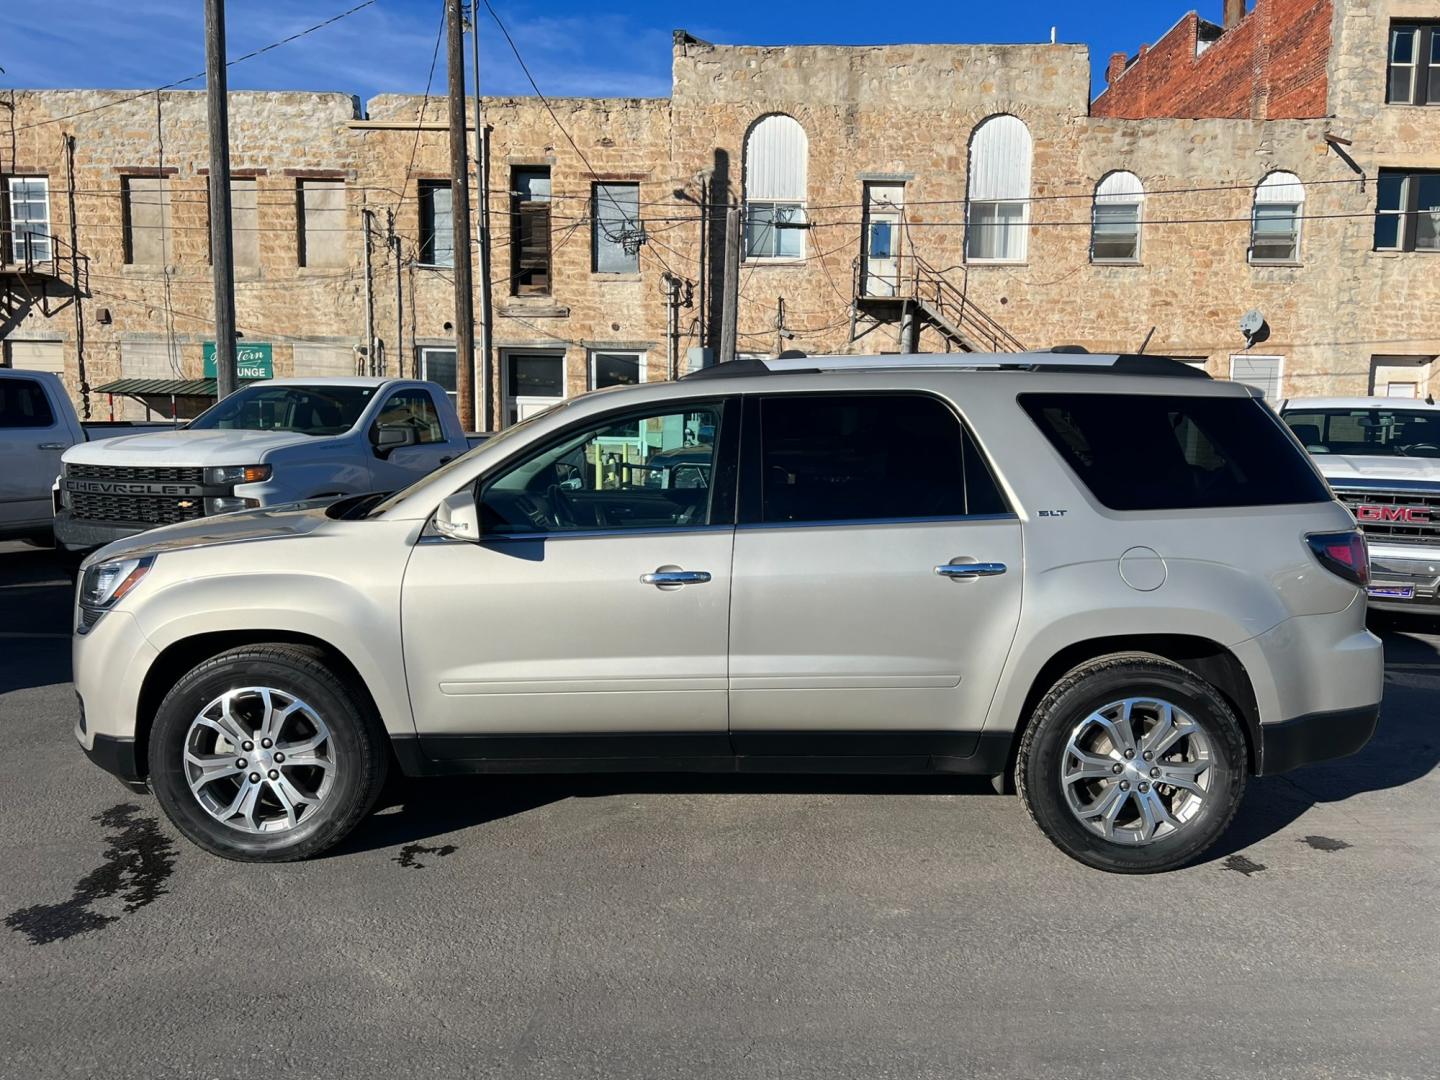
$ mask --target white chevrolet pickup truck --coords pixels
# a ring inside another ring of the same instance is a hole
[[[1384,398],[1297,398],[1281,402],[1280,414],[1313,458],[1338,498],[1350,508],[1367,539],[1370,561],[1369,606],[1375,610],[1440,612],[1440,406],[1421,400]]]
[[[0,368],[0,540],[20,539],[48,545],[52,537],[52,492],[63,452],[71,446],[132,433],[173,429],[174,423],[81,422],[58,375],[48,372]]]
[[[436,384],[413,380],[349,377],[278,379],[249,383],[177,431],[111,439],[97,445],[75,445],[63,454],[63,469],[55,492],[54,529],[57,542],[70,551],[86,550],[160,526],[233,511],[402,488],[471,447],[448,395]]]

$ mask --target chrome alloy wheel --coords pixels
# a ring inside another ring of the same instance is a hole
[[[1060,766],[1062,786],[1069,809],[1086,828],[1107,840],[1128,845],[1144,845],[1175,834],[1198,816],[1210,794],[1215,757],[1209,740],[1197,722],[1175,704],[1156,698],[1127,698],[1096,709],[1075,725],[1067,741]]]
[[[184,772],[190,789],[205,812],[222,824],[246,833],[278,832],[293,828],[312,817],[334,784],[337,766],[331,734],[316,710],[294,695],[270,687],[245,687],[227,691],[207,704],[189,725],[183,749]]]

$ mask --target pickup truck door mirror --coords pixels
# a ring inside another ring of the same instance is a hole
[[[386,457],[395,449],[415,445],[418,440],[418,433],[414,427],[385,426],[374,429],[371,438],[377,456]]]
[[[445,498],[437,509],[434,521],[435,532],[443,537],[475,543],[479,542],[481,534],[478,508],[472,488],[466,488]]]

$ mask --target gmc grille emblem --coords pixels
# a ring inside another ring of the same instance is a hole
[[[1363,522],[1396,522],[1414,524],[1431,524],[1429,508],[1370,505],[1361,505],[1356,508],[1355,513],[1357,520]]]

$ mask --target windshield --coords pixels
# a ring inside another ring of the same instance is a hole
[[[1368,407],[1286,411],[1282,417],[1310,452],[1317,455],[1330,454],[1440,458],[1440,411],[1382,407]]]
[[[316,436],[336,435],[348,431],[356,424],[377,389],[373,387],[340,385],[332,386],[258,385],[239,390],[200,415],[187,426],[191,429],[218,430],[281,431]]]
[[[572,397],[540,413],[536,413],[496,434],[487,438],[485,442],[447,464],[424,476],[411,485],[394,493],[366,513],[364,517],[377,517],[387,512],[419,487],[444,478],[455,471],[464,467],[470,457],[480,449],[487,449],[508,440],[515,435],[526,431],[534,422],[542,417],[551,418],[581,399]]]

